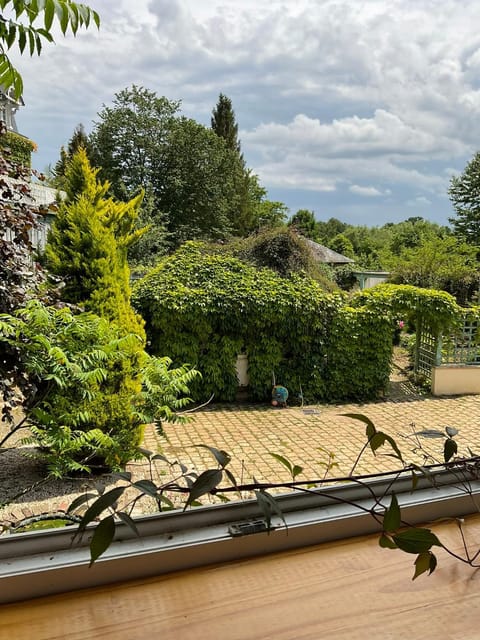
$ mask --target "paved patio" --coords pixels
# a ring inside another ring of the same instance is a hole
[[[364,423],[341,416],[346,413],[364,414],[381,430],[395,438],[407,462],[425,463],[414,436],[414,432],[451,426],[458,429],[459,454],[468,455],[468,447],[475,453],[480,451],[480,396],[466,396],[437,398],[421,394],[409,384],[404,375],[394,372],[385,398],[367,404],[319,405],[278,409],[265,405],[212,405],[192,414],[189,424],[165,425],[165,436],[158,435],[152,425],[145,430],[144,447],[155,453],[163,453],[170,461],[179,460],[190,470],[198,472],[216,467],[216,461],[206,449],[196,446],[202,443],[228,452],[232,458],[229,468],[239,484],[251,483],[254,477],[258,482],[278,482],[291,480],[289,473],[270,453],[279,454],[304,468],[298,479],[323,479],[329,463],[335,463],[328,473],[330,477],[347,476],[366,440]],[[110,475],[94,479],[53,480],[29,492],[0,511],[0,519],[16,521],[26,516],[66,509],[73,499],[96,483],[111,487],[118,480]],[[20,451],[13,449],[3,454],[0,470],[0,493],[8,500],[7,486],[13,494],[22,486],[29,486],[40,481],[45,472],[35,461],[22,456]],[[146,462],[131,463],[128,467],[135,479],[151,477],[159,485],[179,475],[179,466],[171,470],[163,461],[154,461],[151,470]],[[369,474],[399,468],[398,461],[386,455],[391,450],[386,446],[375,456],[367,449],[356,468],[356,474]],[[437,461],[442,461],[443,440],[422,438],[420,443]],[[153,498],[138,502],[134,513],[151,513],[157,509]],[[201,499],[205,503],[214,499],[207,496]],[[130,498],[138,494],[129,491]],[[231,500],[239,497],[230,493]],[[251,497],[246,492],[242,497]]]
[[[289,473],[270,453],[279,454],[305,469],[298,479],[323,479],[328,462],[335,462],[329,476],[348,476],[361,449],[366,442],[365,425],[361,422],[341,415],[347,413],[364,414],[381,430],[395,438],[407,462],[425,463],[423,452],[418,450],[418,442],[440,463],[443,459],[443,439],[415,438],[413,433],[429,429],[444,430],[446,426],[455,427],[459,432],[456,437],[460,454],[468,455],[467,448],[480,453],[480,396],[467,396],[438,398],[421,395],[401,377],[396,381],[392,381],[387,396],[382,400],[366,404],[322,405],[281,409],[258,405],[210,406],[192,415],[192,421],[185,425],[165,425],[165,437],[159,436],[151,426],[145,436],[145,446],[151,451],[161,451],[171,460],[179,460],[190,469],[198,471],[216,467],[216,462],[208,451],[195,445],[203,444],[216,447],[229,453],[233,459],[229,466],[238,483],[247,483],[253,480],[274,482],[291,480]],[[399,468],[398,460],[386,455],[392,451],[387,445],[375,456],[367,449],[356,468],[356,474],[374,473]],[[165,464],[160,462],[157,470],[160,480],[165,471]]]

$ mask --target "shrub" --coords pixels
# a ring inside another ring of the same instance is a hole
[[[151,351],[158,355],[169,354],[175,363],[190,362],[201,371],[203,377],[192,385],[192,393],[196,399],[205,399],[214,393],[216,400],[232,401],[235,397],[238,385],[235,368],[237,354],[247,352],[249,361],[250,397],[256,400],[264,400],[270,397],[273,377],[291,390],[293,396],[301,390],[308,400],[337,399],[337,393],[333,385],[327,385],[326,365],[328,360],[330,325],[344,302],[341,294],[326,294],[315,280],[295,274],[286,279],[268,269],[257,269],[225,254],[209,254],[201,243],[186,243],[176,254],[164,260],[135,286],[132,301],[144,318]]]
[[[142,339],[134,334],[126,334],[115,325],[102,318],[89,313],[72,314],[70,310],[47,307],[36,301],[32,301],[14,316],[3,314],[0,318],[0,340],[15,347],[23,369],[35,381],[36,391],[24,408],[33,434],[31,442],[41,447],[51,473],[61,476],[74,471],[90,471],[97,463],[116,470],[132,459],[138,457],[144,422],[179,419],[174,412],[189,400],[183,396],[188,393],[188,383],[199,374],[186,367],[170,371],[170,361],[150,358],[143,350],[135,349]]]

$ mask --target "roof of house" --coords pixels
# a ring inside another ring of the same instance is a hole
[[[347,257],[334,251],[307,238],[303,238],[309,247],[313,254],[314,258],[320,262],[331,264],[345,264],[354,263],[354,260]]]

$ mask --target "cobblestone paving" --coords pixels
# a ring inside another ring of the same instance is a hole
[[[260,482],[284,482],[290,480],[289,473],[270,453],[279,454],[305,469],[298,479],[322,479],[332,451],[334,465],[329,476],[347,476],[366,441],[364,423],[341,415],[346,413],[365,414],[376,426],[396,439],[407,462],[424,463],[424,458],[419,451],[412,433],[429,429],[443,429],[448,425],[458,429],[459,454],[468,453],[467,449],[480,454],[480,395],[438,398],[419,394],[401,373],[393,373],[386,398],[367,404],[321,405],[278,409],[265,405],[246,405],[210,406],[192,414],[192,421],[185,425],[165,425],[165,436],[159,436],[151,425],[145,431],[144,447],[154,453],[161,452],[170,460],[179,460],[190,470],[199,472],[217,465],[207,450],[196,445],[209,445],[228,452],[232,458],[229,468],[239,483],[250,483],[254,478]],[[91,479],[52,481],[29,492],[0,511],[0,518],[15,521],[33,514],[66,509],[73,499],[93,484]],[[19,449],[4,452],[0,469],[0,487],[5,501],[21,487],[28,486],[42,479],[44,475],[37,462],[22,456]],[[367,449],[356,468],[356,474],[369,474],[398,468],[398,461],[386,455],[390,450],[385,446],[382,454],[375,456]],[[157,484],[163,484],[175,476],[179,468],[174,468],[172,474],[165,462],[155,461],[150,469],[149,464],[137,462],[128,466],[135,479],[151,477]],[[421,438],[421,444],[436,460],[441,461],[443,440]],[[149,513],[156,510],[154,499],[139,502],[134,513]],[[110,488],[117,480],[111,476],[101,476],[94,481]]]
[[[146,434],[145,445],[152,450],[160,450],[170,459],[179,459],[190,469],[198,471],[216,466],[210,452],[195,445],[206,444],[228,452],[233,457],[229,467],[239,483],[251,482],[254,475],[257,481],[289,481],[289,472],[269,453],[276,453],[305,468],[301,478],[317,479],[323,477],[330,451],[336,464],[330,475],[341,476],[348,475],[365,441],[365,424],[341,415],[347,413],[366,415],[381,430],[395,438],[407,462],[425,463],[423,453],[419,452],[414,432],[451,426],[460,430],[457,439],[460,454],[469,448],[475,452],[480,452],[480,396],[468,396],[441,398],[419,395],[404,379],[391,383],[388,395],[384,400],[367,404],[325,405],[279,409],[259,405],[214,406],[193,414],[193,421],[185,425],[165,425],[165,438],[158,435],[150,428]],[[386,445],[376,457],[368,449],[355,469],[358,474],[374,473],[399,468],[398,461],[386,454],[392,451]],[[442,460],[443,440],[420,437],[421,445],[438,461]]]

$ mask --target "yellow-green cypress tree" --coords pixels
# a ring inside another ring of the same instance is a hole
[[[145,336],[143,319],[132,309],[130,302],[130,274],[127,258],[127,248],[144,233],[136,228],[143,193],[128,202],[120,202],[108,196],[109,183],[99,183],[97,179],[98,170],[91,167],[84,149],[80,149],[72,158],[66,172],[66,199],[61,205],[48,237],[45,253],[47,267],[53,273],[61,277],[65,283],[63,297],[65,301],[77,304],[117,325],[124,335],[135,334],[139,339],[132,341],[131,349],[120,367],[117,362],[103,385],[102,393],[95,398],[89,410],[93,422],[90,426],[117,436],[125,450],[125,461],[131,457],[132,449],[140,442],[142,431],[134,407],[134,399],[141,393],[141,371],[145,358]]]

